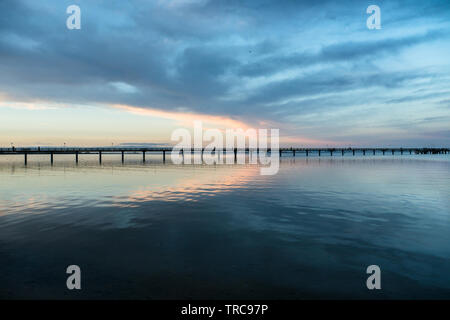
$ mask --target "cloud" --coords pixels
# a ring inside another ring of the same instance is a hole
[[[421,35],[408,36],[401,38],[390,38],[377,41],[352,41],[324,46],[318,52],[310,53],[305,52],[282,55],[275,55],[254,63],[250,63],[242,67],[239,71],[239,75],[252,77],[270,74],[291,68],[309,66],[317,64],[332,63],[350,61],[355,61],[360,59],[373,57],[378,58],[382,55],[392,55],[402,49],[425,42],[428,42],[444,38],[448,38],[448,33],[441,30],[434,30]]]
[[[450,9],[441,1],[413,1],[406,6],[399,1],[381,2],[383,30],[373,31],[365,29],[365,3],[358,1],[287,1],[250,0],[246,1],[204,0],[164,1],[113,1],[106,3],[82,0],[76,1],[82,11],[82,30],[67,30],[65,8],[74,1],[3,0],[0,4],[0,92],[6,93],[11,101],[20,102],[46,101],[50,103],[126,105],[125,110],[148,110],[171,114],[200,114],[252,125],[263,121],[278,124],[288,123],[293,133],[302,131],[294,126],[300,117],[321,113],[324,122],[329,122],[329,139],[340,129],[332,121],[335,110],[345,111],[370,97],[372,102],[376,100],[381,110],[398,103],[429,103],[429,109],[438,108],[433,100],[437,95],[445,102],[450,96],[441,89],[441,83],[448,78],[450,66],[442,57],[449,53]],[[416,90],[427,87],[427,94],[410,95],[411,87]],[[411,83],[427,77],[432,80],[423,84]],[[426,49],[432,44],[442,50]],[[423,66],[423,60],[429,60],[427,67]],[[309,132],[316,136],[317,128]]]
[[[111,82],[110,85],[114,87],[117,91],[124,93],[137,93],[138,91],[139,90],[135,87],[129,84],[122,82]]]

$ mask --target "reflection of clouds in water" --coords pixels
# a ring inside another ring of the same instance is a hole
[[[13,213],[20,213],[24,211],[30,211],[30,213],[37,212],[48,207],[48,196],[42,195],[42,197],[34,196],[24,199],[9,199],[11,200],[4,199],[0,199],[0,212],[0,216]],[[7,208],[6,210],[3,208]]]
[[[245,188],[246,183],[259,174],[259,169],[256,167],[234,168],[226,167],[225,168],[216,170],[212,173],[209,169],[206,175],[205,173],[184,178],[171,185],[165,185],[154,187],[146,187],[132,192],[126,197],[116,197],[117,202],[113,205],[122,206],[131,206],[136,203],[154,200],[167,201],[197,201],[203,197],[213,196],[219,193],[228,192],[238,189]]]
[[[320,158],[282,158],[280,173],[274,176],[259,176],[259,167],[250,165],[182,165],[128,164],[74,166],[60,164],[50,167],[30,165],[26,168],[17,166],[13,173],[10,166],[0,166],[0,231],[8,240],[23,236],[36,223],[48,230],[72,226],[102,229],[141,228],[162,221],[181,222],[185,216],[191,221],[202,222],[206,219],[218,219],[221,224],[238,229],[244,227],[252,231],[273,231],[290,241],[300,234],[314,237],[319,236],[328,242],[341,243],[347,241],[348,234],[353,234],[362,240],[370,236],[384,234],[376,239],[384,242],[386,238],[396,238],[392,243],[397,247],[407,248],[411,234],[417,239],[417,227],[423,234],[421,240],[423,249],[432,241],[427,231],[439,232],[442,242],[432,243],[437,255],[447,254],[448,186],[449,158],[438,156],[409,156],[394,158],[350,157]]]
[[[196,201],[202,197],[209,197],[221,192],[225,192],[244,187],[254,176],[259,175],[259,170],[257,166],[234,166],[220,165],[214,166],[170,165],[137,165],[104,167],[94,166],[47,166],[31,165],[26,168],[11,164],[2,164],[0,171],[0,216],[9,214],[22,213],[31,213],[36,214],[49,212],[54,210],[81,207],[92,208],[101,208],[116,207],[129,208],[138,207],[142,202],[155,200],[162,201]]]

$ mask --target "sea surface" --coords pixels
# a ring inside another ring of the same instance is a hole
[[[148,155],[144,164],[140,155],[127,155],[123,165],[119,155],[104,155],[100,166],[96,155],[81,155],[78,166],[71,155],[56,155],[53,167],[48,156],[29,156],[27,167],[23,163],[23,156],[0,156],[0,299],[347,299],[450,299],[450,155],[322,156],[282,156],[278,175],[261,176],[258,165],[175,165],[161,162],[161,155]],[[81,290],[68,290],[66,269],[70,264],[81,267]],[[366,268],[377,264],[381,271],[381,290],[368,290]]]

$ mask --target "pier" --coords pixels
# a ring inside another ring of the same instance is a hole
[[[99,158],[99,163],[102,164],[102,154],[121,154],[122,163],[124,163],[126,154],[142,154],[142,162],[146,161],[145,154],[156,154],[160,153],[164,163],[166,159],[166,153],[171,153],[173,150],[182,154],[188,150],[192,153],[217,152],[227,153],[227,149],[211,150],[189,148],[182,150],[175,150],[171,147],[159,148],[125,147],[27,147],[11,147],[9,148],[0,148],[0,156],[5,155],[24,155],[24,164],[27,165],[29,156],[36,155],[49,155],[49,161],[53,165],[55,155],[68,154],[74,155],[74,161],[78,164],[80,155],[87,154],[97,154]],[[366,154],[373,155],[384,155],[389,154],[393,155],[414,154],[449,154],[450,148],[294,148],[281,148],[272,150],[271,148],[261,149],[251,149],[247,148],[243,149],[236,148],[229,150],[236,158],[238,153],[261,152],[279,152],[280,158],[284,154],[293,156],[300,155],[309,156],[316,155],[320,157],[325,156],[350,155],[354,156],[357,154],[366,156]]]

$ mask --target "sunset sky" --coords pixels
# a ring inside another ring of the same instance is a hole
[[[450,146],[450,1],[375,1],[214,0],[104,0],[0,0],[0,146],[57,145],[63,144],[85,146],[130,143],[168,143],[173,129],[192,126],[193,120],[203,120],[206,128],[279,128],[282,146]],[[81,30],[68,30],[66,8],[73,3],[81,7]],[[373,3],[381,8],[381,30],[368,30],[366,8]]]

